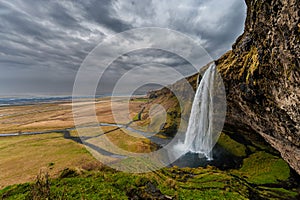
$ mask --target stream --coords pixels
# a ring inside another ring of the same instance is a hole
[[[199,156],[199,154],[190,152],[185,154],[169,166],[170,167],[174,166],[183,167],[192,167],[190,168],[203,167],[209,165],[216,166],[220,168],[230,168],[234,167],[235,162],[231,156],[219,146],[217,145],[212,149],[213,160],[208,160],[204,157]],[[65,139],[70,139],[78,143],[83,143],[93,149],[106,156],[117,158],[126,158],[126,156],[121,155],[112,153],[93,145],[85,141],[91,137],[74,137],[70,135],[69,131],[77,129],[75,128],[69,128],[67,129],[61,129],[45,131],[33,132],[12,133],[0,134],[0,137],[6,137],[28,135],[34,135],[55,133],[59,133],[63,134]],[[119,124],[99,123],[98,126],[102,127],[109,126],[113,127],[122,128],[132,132],[137,133],[147,138],[152,142],[156,144],[161,147],[167,145],[173,138],[168,138],[164,139],[159,137],[155,135],[155,133],[141,131],[133,128],[127,125]],[[96,127],[97,125],[89,125],[87,126],[80,126],[76,128],[81,128]],[[95,136],[93,137],[98,137],[102,135]]]
[[[97,127],[98,126],[103,127],[108,126],[120,128],[123,128],[127,130],[132,132],[137,133],[147,138],[148,138],[154,143],[158,145],[163,146],[167,144],[170,140],[171,139],[164,139],[154,135],[156,134],[154,133],[141,131],[133,128],[127,125],[121,124],[114,124],[104,123],[99,123],[98,125],[94,125],[80,126],[76,127],[79,128]],[[18,133],[20,132],[8,133],[0,134],[0,137],[21,136],[24,135],[30,135],[47,134],[56,132],[60,133],[61,132],[74,130],[77,128],[68,128],[66,129],[60,129],[44,131],[28,132],[24,132]]]

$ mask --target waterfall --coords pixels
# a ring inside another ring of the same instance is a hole
[[[204,74],[196,92],[192,106],[191,112],[189,120],[188,126],[183,145],[186,152],[190,152],[205,156],[209,160],[213,160],[212,153],[212,149],[215,144],[216,133],[213,126],[215,121],[214,108],[214,102],[213,98],[214,93],[216,68],[215,64],[211,64]]]

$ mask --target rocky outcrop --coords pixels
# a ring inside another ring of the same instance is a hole
[[[267,0],[256,0],[254,1],[246,0],[247,6],[248,7],[244,33],[238,38],[231,51],[228,52],[217,61],[218,68],[224,80],[227,94],[228,111],[226,121],[226,126],[231,126],[237,129],[243,129],[252,130],[263,136],[273,147],[279,151],[284,159],[300,174],[300,59],[300,0],[279,0],[275,1]]]

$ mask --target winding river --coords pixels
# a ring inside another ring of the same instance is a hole
[[[59,129],[43,131],[25,132],[19,132],[21,133],[16,132],[12,133],[8,133],[0,134],[0,137],[23,136],[21,135],[37,135],[41,134],[60,133],[64,133],[67,131],[71,131],[76,129],[77,128],[81,128],[98,127],[96,126],[105,127],[109,126],[112,127],[123,128],[129,131],[140,134],[140,135],[152,140],[150,141],[158,145],[163,146],[167,144],[170,140],[169,138],[165,139],[159,137],[155,135],[155,133],[141,131],[133,128],[127,125],[121,124],[117,124],[101,123],[97,124],[99,125],[94,125],[80,126],[75,128]],[[99,136],[103,135],[101,134],[102,135],[97,135]]]

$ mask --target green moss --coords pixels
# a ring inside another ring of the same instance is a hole
[[[244,56],[242,61],[242,68],[240,70],[239,74],[239,78],[241,78],[246,72],[246,82],[248,85],[250,76],[253,76],[254,72],[255,72],[259,65],[258,54],[257,48],[255,47],[251,47],[250,51],[245,55]]]
[[[160,170],[149,173],[139,174],[131,174],[120,172],[107,168],[102,169],[102,171],[94,171],[84,172],[73,177],[55,179],[50,181],[51,185],[51,199],[126,199],[135,197],[139,198],[158,199],[158,195],[166,196],[177,199],[249,199],[249,193],[270,199],[274,198],[283,197],[289,199],[297,195],[296,191],[291,191],[280,188],[263,187],[261,186],[253,188],[248,183],[244,181],[241,175],[233,175],[225,171],[221,171],[213,167],[191,169],[186,167],[182,169],[174,167],[172,168],[164,168]],[[28,183],[8,187],[0,191],[0,199],[32,199],[31,189],[33,184]],[[248,165],[256,159],[246,160],[243,170],[244,174],[252,175],[257,181],[257,174],[264,177],[265,180],[271,180],[273,177],[267,177],[270,172],[274,176],[276,173],[271,170],[264,170],[265,175],[262,175],[262,170],[260,173],[252,174]],[[278,158],[268,154],[262,156],[263,152],[253,154],[255,158],[259,158],[260,164],[255,163],[262,168],[266,169],[266,162],[269,163],[269,160],[278,160]],[[280,167],[282,173],[287,170],[275,163],[272,168]]]
[[[162,130],[160,130],[160,132],[165,134],[169,136],[174,136],[174,133],[175,135],[177,131],[180,123],[180,108],[179,106],[175,106],[171,108],[167,111],[166,121],[164,126]]]
[[[99,199],[100,196],[102,200],[103,199],[127,199],[125,191],[120,191],[118,188],[114,187],[113,183],[107,183],[103,177],[95,178],[94,179],[88,178],[84,178],[78,177],[80,178],[69,178],[62,181],[55,181],[51,187],[52,195],[53,199],[58,199],[64,196],[64,199]]]
[[[252,154],[253,153],[257,151],[255,150],[257,150],[254,146],[250,145],[248,147]]]
[[[260,189],[262,189],[260,193],[264,196],[273,196],[274,198],[281,199],[292,199],[298,195],[298,192],[296,191],[290,191],[283,188],[272,188],[264,187],[260,187]]]
[[[223,133],[222,133],[219,138],[218,143],[221,146],[225,149],[230,153],[235,156],[240,157],[245,157],[247,155],[246,152],[247,149],[246,146],[240,143],[239,143],[232,139],[227,135]]]
[[[2,190],[0,190],[0,199],[11,199],[13,200],[24,199],[24,196],[26,196],[30,193],[30,189],[31,187],[29,183],[24,183],[26,184],[22,184],[10,186],[7,187]]]
[[[183,190],[179,192],[179,198],[177,199],[191,200],[195,199],[208,200],[214,199],[215,200],[222,200],[226,199],[235,200],[239,200],[248,199],[235,192],[228,192],[220,190],[214,189],[206,191],[188,190]]]
[[[230,70],[231,70],[235,67],[238,62],[237,58],[232,51],[230,51],[228,52],[219,59],[220,62],[219,63],[218,68],[221,73],[227,76],[230,75]]]
[[[132,120],[135,121],[139,121],[140,120],[139,115],[140,114],[136,114]]]
[[[278,181],[287,181],[290,175],[290,170],[288,164],[282,159],[262,151],[260,151],[249,156],[248,158],[244,159],[243,164],[239,172],[240,173],[245,177],[247,177],[247,180],[252,183],[259,184],[267,184],[278,183]]]
[[[250,51],[244,53],[240,56],[236,56],[232,51],[227,52],[225,55],[218,60],[218,68],[221,74],[222,74],[228,79],[244,79],[248,85],[250,82],[250,77],[254,75],[254,73],[258,68],[260,63],[258,57],[259,59],[258,51],[256,47],[252,46],[250,50]],[[253,85],[257,84],[256,80],[253,80]]]
[[[256,71],[259,65],[258,53],[256,48],[253,48],[253,51],[252,56],[250,62],[250,66],[247,73],[246,80],[247,85],[249,83],[249,79],[251,75],[252,77],[255,71]]]

